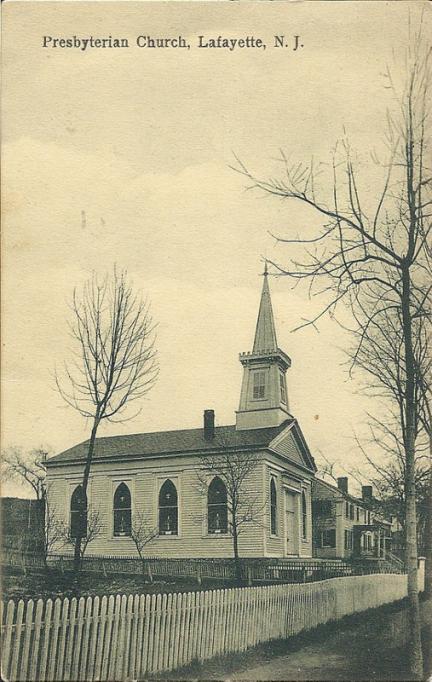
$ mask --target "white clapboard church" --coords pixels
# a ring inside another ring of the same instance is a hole
[[[316,467],[298,423],[289,410],[286,374],[291,362],[287,354],[278,347],[267,274],[265,273],[252,352],[239,354],[244,373],[235,425],[215,426],[213,410],[205,410],[203,426],[193,429],[143,433],[97,438],[86,503],[93,509],[97,509],[103,522],[102,532],[88,547],[87,554],[110,555],[137,555],[130,536],[133,519],[145,515],[150,527],[157,529],[157,535],[147,548],[148,555],[159,557],[232,557],[232,542],[227,525],[226,492],[222,479],[209,477],[207,489],[198,484],[197,472],[204,454],[225,452],[250,454],[256,463],[245,483],[246,494],[262,502],[254,519],[243,526],[239,541],[240,557],[312,557],[311,485]],[[49,503],[72,529],[80,510],[80,485],[88,442],[83,442],[51,458],[48,463]]]

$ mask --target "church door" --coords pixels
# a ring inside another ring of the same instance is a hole
[[[285,489],[285,539],[286,537],[285,554],[288,556],[298,556],[299,552],[299,546],[298,548],[299,538],[298,507],[299,494]]]

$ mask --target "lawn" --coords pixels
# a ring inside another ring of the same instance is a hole
[[[203,580],[200,586],[195,579],[180,578],[174,579],[155,579],[153,583],[149,582],[147,577],[137,575],[115,574],[105,576],[98,573],[83,572],[79,577],[75,577],[73,573],[56,570],[29,572],[25,575],[19,570],[6,567],[2,572],[2,600],[15,599],[29,599],[65,597],[74,597],[119,594],[143,594],[185,592],[236,586],[233,581],[211,580]]]

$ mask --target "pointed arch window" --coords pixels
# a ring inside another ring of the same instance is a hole
[[[74,490],[71,497],[70,508],[70,534],[71,538],[84,537],[87,535],[87,497],[83,490],[82,485],[78,485]]]
[[[214,477],[208,488],[208,534],[226,534],[228,531],[227,495],[227,490],[225,484],[219,477]]]
[[[178,499],[177,490],[173,482],[169,479],[165,481],[160,490],[159,497],[159,535],[178,535]]]
[[[271,476],[270,487],[270,501],[271,523],[271,535],[277,535],[277,496],[275,479]]]
[[[307,503],[305,491],[303,489],[302,494],[302,536],[305,541],[307,538]]]
[[[131,536],[131,494],[128,486],[123,482],[118,485],[118,486],[114,494],[113,504],[114,528],[114,536]]]

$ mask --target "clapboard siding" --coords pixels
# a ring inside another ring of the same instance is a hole
[[[132,498],[132,514],[144,513],[149,520],[149,524],[156,528],[158,524],[158,498],[160,487],[169,477],[177,487],[179,500],[179,536],[158,536],[148,546],[148,553],[153,556],[166,557],[174,556],[182,558],[192,557],[233,557],[232,537],[228,536],[208,535],[206,523],[206,495],[201,491],[195,468],[197,459],[187,455],[181,458],[166,457],[163,461],[148,459],[144,462],[130,466],[125,462],[123,467],[117,466],[113,471],[107,464],[95,462],[92,467],[89,491],[89,505],[100,511],[103,522],[101,535],[88,546],[87,554],[136,555],[136,550],[131,538],[113,536],[112,499],[116,487],[122,480],[130,487]],[[243,525],[239,538],[240,556],[264,556],[264,550],[263,508],[262,465],[258,464],[245,483],[245,499],[257,499],[257,521]],[[79,480],[79,468],[62,467],[61,471],[49,471],[50,499],[62,501],[63,517],[66,522],[69,515],[68,506],[71,492]]]

